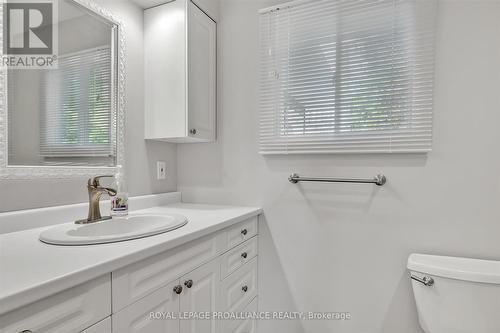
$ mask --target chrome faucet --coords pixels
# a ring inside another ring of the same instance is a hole
[[[112,188],[102,187],[98,181],[102,178],[107,178],[105,177],[114,178],[110,175],[106,175],[104,176],[99,176],[90,178],[87,185],[89,198],[89,208],[88,215],[87,219],[81,220],[74,222],[77,224],[87,224],[105,220],[111,219],[111,216],[102,217],[100,212],[100,208],[99,204],[101,196],[104,194],[111,196],[115,196],[118,192]]]

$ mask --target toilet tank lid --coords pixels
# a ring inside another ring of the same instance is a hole
[[[440,256],[420,254],[411,254],[408,259],[407,267],[409,270],[431,275],[448,278],[466,281],[485,283],[500,284],[500,261],[485,260],[455,257]]]

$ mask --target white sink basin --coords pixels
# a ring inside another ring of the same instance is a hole
[[[72,223],[58,225],[42,232],[39,237],[41,241],[49,244],[60,245],[85,245],[109,243],[129,240],[161,234],[181,227],[188,223],[185,216],[175,214],[163,215],[152,215],[131,215],[89,224],[80,225]]]

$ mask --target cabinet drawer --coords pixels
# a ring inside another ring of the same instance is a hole
[[[186,244],[163,253],[141,261],[114,272],[112,273],[113,305],[113,313],[117,312],[126,306],[148,295],[169,283],[177,279],[184,274],[198,267],[214,258],[222,252],[224,233],[219,233]]]
[[[245,305],[257,295],[257,257],[256,257],[221,282],[220,311],[226,311],[230,312],[241,311]]]
[[[228,228],[226,232],[227,240],[227,249],[230,249],[234,247],[251,238],[257,234],[258,224],[258,217],[256,216],[244,222],[232,227]]]
[[[240,245],[232,249],[226,253],[222,256],[221,265],[221,279],[223,279],[251,260],[252,259],[257,256],[258,250],[258,236],[252,238]]]
[[[96,324],[81,332],[82,333],[112,333],[111,318],[112,317],[109,317],[105,319]]]
[[[0,316],[0,333],[17,333],[25,331],[30,331],[38,333],[67,333],[80,332],[85,329],[111,315],[111,285],[110,276],[109,274],[99,278],[49,297],[8,313],[4,315]]]
[[[257,323],[256,324],[256,319],[252,318],[246,318],[244,319],[225,322],[223,327],[226,327],[221,332],[228,333],[256,333],[257,331],[256,327]],[[255,297],[251,302],[242,312],[245,313],[256,313],[258,310],[258,297]]]

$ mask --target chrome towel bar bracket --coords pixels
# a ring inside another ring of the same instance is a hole
[[[385,176],[380,174],[371,179],[366,179],[344,178],[320,178],[306,177],[302,177],[295,173],[290,175],[288,179],[290,182],[295,184],[299,182],[315,182],[338,183],[351,183],[370,184],[374,184],[378,186],[382,186],[386,184],[387,180]]]

